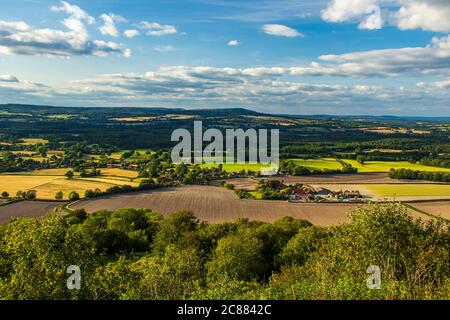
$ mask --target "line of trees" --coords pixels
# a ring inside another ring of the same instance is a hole
[[[389,173],[390,178],[395,179],[421,180],[427,181],[442,182],[450,182],[450,172],[436,172],[420,171],[408,169],[391,169]]]

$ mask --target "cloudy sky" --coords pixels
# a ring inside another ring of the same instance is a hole
[[[1,0],[0,5],[0,103],[25,103],[73,106],[143,106],[201,108],[243,107],[264,112],[298,114],[342,114],[450,116],[450,0],[444,0],[143,0]]]

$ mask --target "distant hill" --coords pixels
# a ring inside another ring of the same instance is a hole
[[[17,113],[28,113],[32,115],[49,115],[58,113],[69,114],[87,114],[106,117],[112,113],[116,117],[127,117],[160,116],[168,114],[196,115],[204,117],[238,116],[249,115],[256,116],[260,115],[290,118],[296,118],[324,120],[338,120],[347,119],[355,121],[361,120],[364,121],[398,121],[421,122],[450,122],[450,117],[433,117],[411,116],[393,116],[387,115],[381,116],[359,115],[329,115],[323,114],[313,115],[271,114],[258,112],[243,108],[204,109],[163,108],[159,107],[75,107],[55,106],[37,105],[15,104],[0,104],[0,110]]]

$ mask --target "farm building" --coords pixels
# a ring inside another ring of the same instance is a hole
[[[299,202],[309,202],[314,201],[315,197],[315,192],[314,188],[305,186],[299,188],[292,191],[289,197],[290,201]]]

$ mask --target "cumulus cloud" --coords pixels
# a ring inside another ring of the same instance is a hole
[[[415,110],[428,114],[433,111],[440,113],[449,111],[448,100],[450,96],[449,90],[439,91],[425,90],[419,86],[411,89],[402,89],[377,86],[369,83],[329,84],[306,83],[292,76],[290,68],[281,67],[263,68],[228,68],[175,66],[162,68],[145,73],[107,74],[50,87],[45,85],[26,81],[10,82],[0,82],[0,94],[4,101],[81,105],[143,105],[147,104],[171,107],[195,107],[199,108],[208,106],[235,107],[236,105],[253,108],[262,111],[304,113],[375,113],[379,112],[384,114],[392,108],[396,108],[393,112],[398,113],[401,108],[410,113],[415,113]]]
[[[0,75],[0,82],[12,82],[16,83],[19,82],[18,78],[12,75]]]
[[[283,110],[293,112],[314,112],[315,108],[324,112],[337,112],[343,108],[361,108],[361,112],[367,113],[373,106],[373,112],[377,112],[378,108],[391,106],[409,108],[413,105],[418,108],[423,108],[432,102],[434,106],[447,106],[448,94],[436,95],[417,88],[415,90],[384,87],[361,83],[343,85],[306,83],[292,78],[291,69],[282,67],[264,68],[241,68],[187,67],[179,66],[177,67],[166,67],[145,73],[109,74],[73,82],[69,86],[57,91],[56,98],[63,94],[64,98],[80,103],[104,104],[106,100],[109,105],[130,104],[128,105],[157,104],[163,106],[187,106],[191,107],[218,106],[244,106],[262,110],[266,108],[272,112]]]
[[[38,55],[50,57],[62,57],[66,58],[78,55],[85,55],[104,56],[115,53],[124,54],[126,50],[120,45],[113,42],[107,42],[100,40],[89,40],[89,34],[84,23],[91,24],[96,20],[77,6],[69,4],[68,2],[62,1],[60,6],[54,6],[49,9],[55,12],[64,12],[70,16],[61,22],[67,29],[66,31],[46,28],[34,28],[22,21],[0,21],[0,53],[10,54],[31,55]]]
[[[263,26],[263,32],[269,35],[277,36],[290,37],[304,37],[304,35],[296,30],[287,26],[278,24],[267,24]]]
[[[230,40],[227,45],[230,46],[236,46],[240,45],[240,42],[237,40]]]
[[[450,36],[433,38],[430,44],[425,47],[376,50],[349,53],[338,55],[324,55],[319,57],[320,60],[328,64],[322,65],[313,63],[309,69],[299,69],[299,73],[312,73],[325,74],[347,76],[363,76],[367,77],[376,76],[386,77],[393,76],[420,76],[434,74],[449,74],[450,70]]]
[[[344,22],[359,23],[359,27],[363,29],[379,29],[384,25],[383,16],[388,24],[395,26],[403,30],[416,29],[439,32],[450,32],[450,1],[446,0],[333,0],[326,9],[322,10],[321,15],[324,20],[330,22],[340,23]]]
[[[163,36],[177,33],[177,30],[175,26],[171,25],[163,25],[155,22],[151,22],[143,21],[139,24],[140,29],[146,30],[146,34],[150,36]]]
[[[133,29],[129,29],[129,30],[124,31],[124,35],[128,38],[133,38],[140,35],[140,32],[137,30]]]
[[[103,14],[99,17],[103,20],[104,25],[99,28],[100,32],[104,35],[108,35],[114,37],[118,37],[119,35],[119,31],[117,30],[116,23],[125,23],[128,21],[120,15],[116,15],[111,13],[109,14]]]

